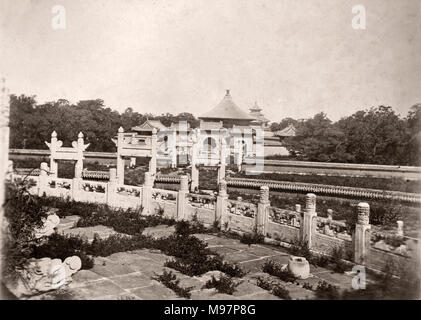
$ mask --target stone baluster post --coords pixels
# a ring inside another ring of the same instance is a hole
[[[225,180],[221,180],[218,186],[219,190],[216,201],[215,220],[215,221],[219,221],[219,226],[221,229],[223,228],[227,207],[228,194],[227,193],[227,183]]]
[[[123,185],[124,183],[124,166],[125,164],[123,154],[124,134],[124,130],[121,126],[118,130],[117,141],[117,174],[118,184]]]
[[[46,193],[48,181],[48,176],[49,170],[48,165],[46,162],[42,162],[40,166],[40,174],[38,178],[38,196],[42,197],[44,193]],[[49,195],[47,194],[46,194],[47,196]]]
[[[199,173],[197,165],[198,147],[198,143],[196,142],[194,142],[192,146],[192,152],[191,171],[191,183],[190,188],[191,192],[194,192],[196,188],[200,187],[199,186]]]
[[[220,159],[220,164],[218,167],[217,183],[218,183],[219,185],[220,181],[225,180],[226,170],[226,143],[225,136],[222,136],[221,139]]]
[[[151,157],[149,165],[149,171],[152,175],[152,177],[154,177],[156,173],[157,167],[157,129],[155,128],[152,129],[151,146]]]
[[[266,235],[266,231],[268,220],[268,209],[270,205],[269,194],[269,187],[267,186],[261,186],[260,189],[260,197],[257,208],[256,222],[256,231],[257,233],[265,236]]]
[[[404,222],[402,220],[398,220],[397,223],[397,235],[400,236],[404,236]]]
[[[333,219],[333,210],[331,209],[327,209],[327,218],[330,223]]]
[[[13,162],[12,160],[8,160],[7,163],[6,180],[13,180],[13,175],[14,171],[13,166]]]
[[[303,217],[303,222],[301,226],[301,241],[306,242],[308,247],[311,248],[312,244],[312,238],[314,234],[315,230],[315,223],[314,219],[317,215],[316,210],[316,195],[311,193],[306,195],[306,205]]]
[[[369,231],[371,228],[369,221],[370,207],[368,203],[359,203],[357,208],[358,212],[358,218],[357,223],[355,228],[354,241],[354,262],[360,264],[365,264],[370,246],[370,233]]]
[[[186,218],[186,197],[189,191],[188,188],[188,176],[183,174],[180,178],[180,188],[178,192],[177,203],[177,220],[185,220]]]
[[[171,148],[170,153],[171,151],[171,166],[172,168],[176,168],[177,166],[177,133],[176,129],[173,129],[172,133],[171,144],[169,147]]]
[[[50,175],[55,178],[57,178],[58,170],[58,166],[56,158],[56,152],[58,148],[58,142],[57,135],[56,131],[53,131],[51,135],[51,139],[50,150],[51,151],[50,156]]]
[[[74,174],[75,178],[82,178],[83,164],[83,160],[84,140],[84,136],[82,132],[79,132],[78,136],[77,145],[77,160],[75,166],[75,172]]]
[[[192,143],[191,150],[191,181],[190,188],[191,192],[194,192],[197,187],[198,189],[199,183],[199,174],[197,166],[198,162],[199,145],[200,137],[200,129],[195,129],[193,134],[192,135],[191,139]]]
[[[115,202],[117,191],[117,186],[118,182],[117,177],[117,172],[116,168],[111,168],[109,171],[109,180],[107,190],[107,204],[113,208],[116,204],[116,200]]]
[[[152,196],[153,180],[152,174],[149,172],[145,172],[145,177],[143,186],[142,191],[142,203],[143,209],[142,213],[145,215],[149,215],[152,214],[151,204],[152,200]]]

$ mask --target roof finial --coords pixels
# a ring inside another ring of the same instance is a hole
[[[227,96],[230,95],[230,90],[228,89],[226,89],[226,94]]]

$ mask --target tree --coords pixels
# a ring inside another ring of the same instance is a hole
[[[278,123],[275,122],[271,123],[270,129],[272,132],[282,130],[292,124],[295,128],[297,126],[298,122],[297,120],[289,117],[283,119]]]
[[[351,156],[344,151],[345,149],[342,140],[344,135],[342,131],[328,119],[325,113],[322,112],[317,114],[312,118],[296,123],[297,129],[297,133],[295,137],[287,137],[284,142],[286,147],[291,153],[299,159],[314,161],[348,161]]]
[[[381,106],[363,111],[359,111],[348,117],[341,119],[337,124],[341,131],[344,132],[344,139],[345,149],[347,153],[352,154],[353,162],[362,163],[389,164],[405,164],[408,162],[406,149],[408,138],[406,125],[406,121],[398,117],[390,106]]]
[[[407,123],[408,127],[408,142],[407,146],[408,154],[408,163],[412,165],[421,165],[421,103],[412,106],[406,118]]]

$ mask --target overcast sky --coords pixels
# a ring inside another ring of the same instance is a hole
[[[226,89],[231,89],[232,96],[237,105],[246,110],[256,101],[262,106],[267,117],[274,121],[287,117],[304,118],[323,110],[334,120],[360,109],[383,104],[392,106],[404,116],[412,104],[421,102],[421,0],[210,0],[204,1],[182,0],[113,0],[0,0],[1,39],[0,74],[5,77],[11,93],[36,95],[38,103],[64,98],[74,102],[78,100],[102,98],[107,106],[120,111],[129,106],[141,113],[190,112],[198,116],[216,105],[223,97]],[[364,4],[367,11],[367,30],[354,30],[351,25],[352,7],[357,4]],[[51,27],[52,7],[60,3],[66,8],[66,30],[55,30]]]

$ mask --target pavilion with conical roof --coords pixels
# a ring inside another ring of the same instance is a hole
[[[258,125],[258,126],[263,128],[267,128],[270,121],[270,120],[265,117],[262,113],[262,109],[263,110],[260,106],[259,107],[256,101],[253,107],[249,109],[250,111],[250,116],[254,118],[254,119],[251,124],[254,125]]]
[[[209,129],[224,128],[232,128],[235,126],[246,126],[250,125],[254,118],[235,104],[232,98],[229,90],[226,90],[226,93],[221,102],[212,109],[198,117],[201,121],[200,127],[205,130]]]

